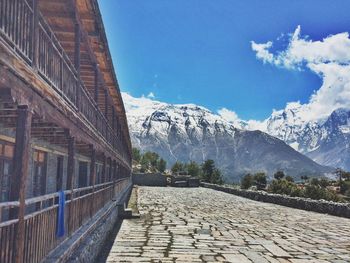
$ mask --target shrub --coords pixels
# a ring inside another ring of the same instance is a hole
[[[256,173],[254,176],[254,182],[258,190],[262,190],[266,188],[267,182],[266,174],[264,173]]]
[[[279,180],[273,180],[268,189],[270,192],[278,194],[283,194],[295,197],[304,197],[313,199],[317,200],[322,199],[329,201],[337,201],[335,202],[341,201],[341,198],[334,192],[320,186],[320,180],[312,180],[312,182],[303,189],[298,188],[296,184],[285,179]]]
[[[157,168],[160,173],[164,173],[166,168],[167,162],[163,159],[162,158],[158,161]]]
[[[246,189],[250,188],[253,184],[254,183],[254,179],[252,175],[250,174],[248,174],[244,176],[241,181],[241,187],[242,189]]]
[[[192,161],[190,163],[186,165],[187,171],[188,174],[194,177],[196,177],[200,175],[200,168],[198,164],[196,162]]]
[[[294,196],[302,196],[300,188],[299,190],[296,184],[285,179],[281,179],[279,180],[273,180],[268,189],[270,192],[278,194],[284,194]]]
[[[176,174],[177,173],[182,172],[184,170],[184,166],[181,162],[177,161],[172,167],[171,169],[172,173]]]
[[[350,190],[350,181],[340,181],[339,183],[340,189],[340,193],[343,194],[349,190]]]
[[[137,148],[132,148],[132,155],[133,161],[134,159],[137,163],[140,162],[141,158],[141,154],[139,149]]]
[[[317,185],[314,185],[310,184],[305,187],[304,193],[305,197],[317,200],[322,199],[329,201],[341,201],[341,199],[334,191],[328,190]]]

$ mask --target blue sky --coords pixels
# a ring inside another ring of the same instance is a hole
[[[214,111],[224,107],[236,112],[240,118],[261,120],[269,116],[272,110],[284,108],[287,102],[293,101],[308,102],[310,95],[322,86],[322,79],[308,68],[298,71],[276,66],[257,59],[250,42],[263,43],[274,41],[273,49],[283,49],[288,42],[288,33],[293,33],[300,24],[303,35],[308,35],[313,41],[321,40],[329,35],[348,31],[350,27],[350,0],[285,0],[134,0],[99,0],[101,10],[117,75],[121,90],[127,92],[136,97],[153,93],[157,100],[173,103],[193,103],[202,105]]]

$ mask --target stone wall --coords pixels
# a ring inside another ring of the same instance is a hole
[[[132,177],[133,184],[143,186],[160,186],[164,187],[167,186],[167,177],[163,175],[160,173],[154,173],[146,174],[140,173],[138,174],[133,174]]]
[[[276,204],[299,209],[321,213],[323,213],[343,217],[350,218],[350,203],[340,203],[328,201],[320,200],[314,200],[307,198],[292,197],[284,195],[274,194],[269,193],[262,191],[254,191],[238,189],[233,188],[229,187],[211,184],[201,182],[201,186],[228,193],[258,201]]]

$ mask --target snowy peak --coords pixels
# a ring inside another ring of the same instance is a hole
[[[240,120],[228,121],[220,115],[212,112],[206,108],[192,104],[168,104],[146,98],[134,98],[127,94],[123,94],[130,130],[133,145],[144,151],[148,150],[157,152],[171,164],[178,160],[185,162],[192,160],[202,162],[207,159],[213,159],[223,171],[229,181],[235,181],[248,172],[265,171],[270,175],[277,170],[281,169],[296,177],[307,171],[317,175],[322,174],[329,169],[319,165],[296,151],[280,140],[260,131],[250,131],[242,129],[247,127],[248,123]]]

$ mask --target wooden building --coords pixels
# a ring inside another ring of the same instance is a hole
[[[97,0],[0,0],[0,262],[40,262],[54,249],[73,234],[124,189],[130,185],[131,161],[131,146],[124,106],[113,66]],[[60,238],[56,236],[59,191],[64,191],[66,201],[65,210],[66,235]]]

